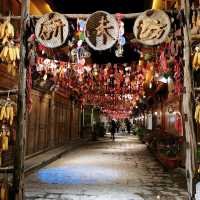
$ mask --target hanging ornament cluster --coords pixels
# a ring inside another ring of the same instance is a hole
[[[82,46],[85,39],[84,36],[85,21],[81,19],[78,18],[77,21],[77,33],[78,37],[77,46],[77,63],[83,65],[85,64],[85,59],[83,55],[84,48]]]
[[[134,66],[129,65],[125,64],[118,64],[113,65],[109,63],[104,65],[100,65],[96,64],[88,65],[75,64],[48,59],[46,59],[39,57],[37,60],[37,69],[40,73],[45,71],[42,76],[46,76],[50,73],[57,79],[58,78],[61,85],[77,91],[80,94],[82,94],[80,100],[86,104],[90,104],[94,105],[99,106],[103,109],[108,109],[114,102],[115,108],[112,110],[118,110],[120,107],[122,110],[126,109],[130,111],[136,104],[136,103],[144,93],[143,89],[144,77],[141,71],[133,71]]]
[[[119,13],[116,16],[117,21],[119,26],[119,34],[118,39],[117,48],[115,52],[116,57],[122,57],[123,55],[124,50],[123,49],[124,44],[125,46],[126,40],[124,36],[125,31],[124,26],[124,22],[122,21],[123,15]]]
[[[178,58],[181,53],[180,48],[176,43],[176,39],[169,39],[158,47],[148,47],[134,46],[131,42],[130,49],[134,48],[134,52],[140,55],[139,63],[135,62],[131,64],[93,64],[87,64],[86,58],[90,57],[90,53],[87,48],[87,44],[95,50],[106,50],[116,44],[116,49],[115,53],[117,57],[123,57],[124,46],[126,42],[123,18],[123,14],[118,14],[114,17],[108,13],[103,11],[98,11],[89,16],[86,22],[82,19],[77,19],[77,24],[75,34],[69,42],[68,40],[67,53],[69,57],[66,62],[58,61],[58,59],[45,59],[38,56],[36,68],[42,75],[44,80],[48,79],[50,73],[60,87],[68,88],[73,94],[72,96],[79,96],[79,100],[84,104],[94,105],[99,107],[110,115],[123,116],[128,116],[124,113],[130,113],[135,106],[142,101],[144,94],[150,93],[153,94],[153,90],[159,85],[158,81],[161,76],[172,78],[172,81],[176,82],[173,91],[176,94],[181,94],[182,90],[182,68],[181,60]],[[141,18],[142,24],[138,33],[141,40],[145,38],[142,32],[146,26],[148,39],[155,36],[156,40],[162,38],[155,33],[160,34],[159,30],[164,32],[166,40],[167,31],[170,25],[167,21],[163,21],[159,25],[154,17],[159,17],[158,11],[145,12],[145,17]],[[156,28],[151,33],[152,27]]]

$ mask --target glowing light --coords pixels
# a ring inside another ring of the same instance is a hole
[[[94,76],[97,76],[98,74],[98,72],[96,70],[94,73]]]
[[[165,83],[168,83],[168,78],[167,80],[164,76],[160,76],[162,77],[159,77],[158,81]]]
[[[49,4],[46,3],[45,6],[44,6],[47,12],[53,12]]]
[[[67,67],[68,69],[71,68],[70,65],[70,63],[68,63]]]
[[[79,40],[77,44],[78,47],[81,47],[83,42],[82,40]]]
[[[161,8],[162,3],[161,0],[154,0],[153,2],[152,9],[157,9]]]
[[[43,77],[43,81],[44,79],[46,82],[47,78],[47,74],[46,73]]]
[[[159,75],[156,71],[155,76],[157,79],[159,76]]]

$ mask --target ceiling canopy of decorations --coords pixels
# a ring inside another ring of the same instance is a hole
[[[80,18],[76,20],[67,20],[65,16],[57,13],[51,13],[36,20],[35,33],[29,39],[31,44],[30,57],[30,65],[32,69],[33,84],[41,86],[50,82],[49,86],[50,90],[60,87],[65,88],[70,92],[72,100],[78,101],[84,105],[93,105],[98,107],[105,113],[114,118],[126,118],[141,104],[146,105],[148,102],[148,97],[157,92],[160,87],[160,83],[170,85],[170,90],[179,95],[182,91],[182,57],[181,26],[181,18],[176,17],[181,13],[166,13],[162,11],[157,11],[151,10],[145,12],[136,19],[133,32],[127,29],[126,22],[130,26],[134,21],[128,22],[123,18],[123,14],[110,15],[109,13],[102,11],[98,11],[90,15],[88,19]],[[132,59],[126,59],[130,53]],[[174,32],[169,32],[171,27]],[[32,25],[35,24],[32,20]]]

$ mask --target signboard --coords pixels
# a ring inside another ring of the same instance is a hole
[[[170,31],[171,25],[171,24],[170,20],[168,16],[164,11],[160,10],[148,10],[146,11],[136,19],[133,30],[134,32],[134,34],[137,40],[143,44],[148,45],[156,45],[162,43],[166,38]]]
[[[105,50],[110,48],[115,44],[118,39],[119,33],[119,27],[118,23],[114,17],[110,14],[104,11],[98,11],[94,13],[93,13],[87,20],[84,33],[85,35],[85,39],[88,44],[92,49],[97,50]]]
[[[67,38],[68,34],[68,22],[64,15],[62,15],[58,13],[49,13],[43,16],[37,21],[35,29],[35,33],[36,37],[40,43],[46,47],[51,48],[55,48],[60,46],[64,44]]]

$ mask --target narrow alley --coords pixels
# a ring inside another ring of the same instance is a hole
[[[37,171],[26,178],[26,199],[29,200],[48,200],[52,199],[57,200],[138,200],[186,200],[187,198],[186,186],[183,185],[184,181],[183,176],[178,177],[178,174],[175,178],[161,166],[150,153],[145,144],[141,144],[141,143],[136,136],[117,136],[115,142],[113,142],[107,137],[94,143],[89,143],[65,155],[56,161],[46,167]]]

